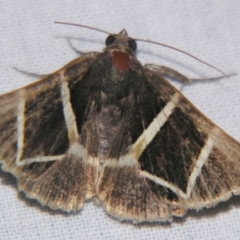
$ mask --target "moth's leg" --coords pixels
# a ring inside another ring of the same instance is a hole
[[[95,51],[89,52],[85,52],[81,51],[74,47],[70,40],[71,39],[68,39],[68,43],[72,50],[76,52],[78,54],[82,56],[89,56],[90,57],[95,55],[99,52],[93,52]]]
[[[158,73],[162,75],[164,75],[175,79],[181,82],[186,84],[187,83],[191,83],[192,81],[193,80],[183,75],[177,71],[173,69],[163,66],[156,65],[152,64],[147,64],[143,66]]]
[[[200,82],[211,81],[220,80],[225,78],[229,78],[233,76],[234,76],[238,75],[234,73],[230,74],[225,75],[227,76],[224,75],[216,77],[208,78],[193,79],[192,78],[190,83],[196,82]]]
[[[220,80],[224,78],[235,76],[238,74],[229,74],[225,76],[221,76],[209,78],[195,79],[191,79],[183,75],[177,71],[168,67],[151,64],[147,64],[143,67],[145,67],[154,71],[162,75],[164,75],[175,79],[183,83],[184,84],[189,84],[195,82],[202,82],[216,80]]]
[[[50,74],[38,74],[34,73],[19,69],[20,68],[13,67],[14,70],[22,74],[26,75],[30,77],[39,78],[39,79],[45,77],[49,75]]]

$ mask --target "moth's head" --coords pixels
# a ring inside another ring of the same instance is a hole
[[[135,40],[131,38],[129,38],[126,30],[124,29],[117,34],[111,34],[107,37],[105,42],[108,49],[109,48],[117,48],[120,50],[122,50],[127,49],[133,51],[131,52],[136,52],[137,48],[137,44]]]

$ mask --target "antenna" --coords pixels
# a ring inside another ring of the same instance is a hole
[[[175,47],[162,43],[150,40],[137,38],[130,38],[136,41],[140,41],[154,44],[162,46],[182,53],[189,56],[190,57],[212,68],[218,71],[223,74],[226,78],[229,78],[229,75],[225,74],[223,71],[216,67],[200,59],[185,51]],[[110,35],[112,35],[112,34],[104,30],[102,30],[98,28],[93,27],[81,24],[70,23],[66,22],[55,21],[55,23],[60,24],[62,24],[76,26],[91,29],[100,32]]]

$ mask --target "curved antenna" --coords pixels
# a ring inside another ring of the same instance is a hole
[[[68,25],[76,26],[90,29],[104,33],[109,35],[113,35],[112,34],[106,31],[102,30],[98,28],[93,27],[85,25],[72,23],[64,22],[55,21],[54,23]]]
[[[175,50],[189,56],[194,59],[214,69],[218,71],[224,75],[225,77],[229,78],[229,76],[223,72],[223,71],[216,67],[204,61],[197,57],[196,57],[193,55],[185,51],[175,47],[162,43],[150,40],[141,39],[137,38],[134,38],[134,40],[139,41],[146,42],[162,46],[168,48]]]
[[[229,75],[225,74],[223,71],[218,68],[214,66],[187,52],[178,48],[162,43],[150,40],[143,39],[137,38],[130,38],[137,41],[140,41],[154,44],[159,45],[164,47],[169,48],[182,53],[189,56],[190,57],[212,68],[218,71],[223,74],[226,78],[229,78]],[[62,24],[76,26],[91,29],[100,32],[110,35],[112,35],[112,34],[106,31],[102,30],[98,28],[93,27],[85,25],[72,23],[56,21],[53,23]]]

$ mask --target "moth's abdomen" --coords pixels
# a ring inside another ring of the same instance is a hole
[[[108,157],[109,151],[113,143],[114,139],[116,139],[119,134],[120,128],[121,128],[122,116],[122,112],[120,108],[118,106],[114,105],[103,105],[100,113],[97,120],[98,124],[99,144],[99,154],[100,164],[102,165],[107,157]]]

